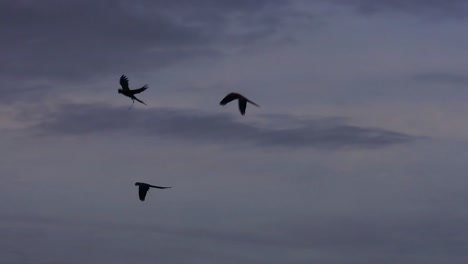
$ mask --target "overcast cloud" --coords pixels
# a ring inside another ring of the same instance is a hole
[[[268,127],[253,123],[249,124],[235,119],[232,115],[203,113],[192,110],[161,108],[157,108],[129,111],[121,107],[115,107],[103,105],[93,105],[89,104],[75,105],[68,104],[51,111],[53,113],[45,113],[46,119],[38,122],[31,130],[41,135],[60,136],[72,135],[77,136],[92,134],[104,135],[117,132],[126,132],[126,136],[144,136],[173,138],[184,141],[198,141],[204,143],[214,143],[218,144],[229,143],[239,144],[246,143],[263,146],[275,146],[293,148],[317,147],[322,148],[344,148],[348,147],[367,148],[383,147],[396,144],[410,143],[418,138],[417,137],[383,129],[354,126],[339,121],[335,118],[312,120],[301,120],[299,127],[282,128]],[[26,112],[21,116],[29,116]]]
[[[2,79],[0,105],[1,154],[0,165],[0,263],[223,263],[400,263],[468,263],[466,164],[468,158],[467,85],[468,4],[463,1],[375,0],[363,1],[221,0],[93,1],[21,1],[5,0],[0,2],[0,75]],[[136,104],[129,110],[131,100],[117,93],[120,75],[128,75],[132,89],[148,83],[149,89],[138,96],[149,105]],[[221,107],[218,102],[229,92],[241,92],[262,107],[248,106],[245,117],[240,115],[236,101]],[[135,181],[173,187],[166,190],[150,190],[145,202],[139,201]]]

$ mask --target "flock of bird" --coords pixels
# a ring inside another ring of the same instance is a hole
[[[146,105],[146,103],[135,96],[135,94],[139,94],[148,89],[148,85],[145,85],[140,88],[134,89],[130,89],[129,82],[128,78],[123,74],[120,78],[120,83],[121,87],[118,91],[118,93],[123,95],[132,99],[132,104],[129,109],[133,106],[135,101],[137,101],[142,104]],[[222,99],[219,104],[223,106],[235,100],[238,100],[238,105],[240,113],[244,116],[246,111],[247,103],[249,103],[255,106],[260,107],[260,106],[239,93],[231,92]],[[157,186],[141,182],[136,182],[135,185],[139,187],[139,198],[141,201],[145,201],[146,195],[150,188],[165,189],[172,187],[167,187]]]

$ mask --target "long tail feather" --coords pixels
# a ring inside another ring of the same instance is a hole
[[[247,100],[248,102],[258,107],[261,107],[259,105],[248,99]]]
[[[146,103],[145,103],[141,100],[135,97],[134,98],[134,99],[143,104],[146,105]]]
[[[166,187],[160,186],[150,185],[150,187],[161,189],[165,189],[170,188],[172,187]]]

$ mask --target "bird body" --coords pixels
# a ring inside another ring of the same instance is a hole
[[[135,186],[139,186],[139,199],[142,201],[144,201],[148,191],[149,191],[150,188],[165,189],[170,188],[172,187],[165,187],[152,185],[145,183],[140,182],[136,182],[135,185]]]
[[[220,105],[224,106],[225,105],[232,101],[237,99],[238,101],[238,105],[241,115],[245,115],[246,108],[247,106],[247,102],[248,102],[258,107],[260,107],[259,105],[248,99],[239,93],[232,92],[227,95],[220,101]]]
[[[118,93],[128,97],[131,99],[132,99],[132,107],[135,100],[145,105],[146,105],[144,102],[136,97],[135,94],[138,94],[148,89],[148,85],[144,85],[143,87],[137,89],[133,89],[133,90],[129,88],[129,83],[128,78],[124,75],[122,75],[120,79],[120,84],[122,88],[120,89],[118,89]]]

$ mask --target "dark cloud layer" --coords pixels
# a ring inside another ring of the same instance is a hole
[[[359,13],[366,14],[374,14],[384,12],[401,12],[420,15],[427,15],[433,17],[448,17],[465,18],[468,14],[468,3],[463,0],[452,0],[448,1],[434,0],[332,0],[337,3],[354,7]]]
[[[237,120],[232,115],[224,114],[210,114],[189,110],[183,110],[164,108],[154,108],[129,111],[124,107],[116,107],[94,104],[76,104],[74,105],[64,105],[47,114],[47,118],[34,127],[34,131],[39,131],[47,135],[71,135],[104,134],[116,132],[125,132],[133,134],[165,136],[190,141],[213,143],[250,143],[263,146],[294,147],[296,148],[305,147],[332,148],[351,147],[367,148],[382,147],[390,145],[412,142],[416,137],[402,133],[376,128],[367,128],[336,122],[336,119],[326,120],[303,120],[300,127],[277,129],[259,125],[251,124]]]
[[[108,0],[22,1],[6,0],[0,2],[0,34],[2,38],[0,45],[0,77],[5,85],[0,86],[1,91],[8,89],[8,93],[0,99],[3,103],[13,103],[46,96],[51,93],[64,93],[74,85],[90,84],[116,75],[154,72],[177,63],[198,59],[198,63],[225,55],[233,48],[244,48],[287,37],[290,32],[281,29],[290,21],[300,17],[287,0],[228,1],[224,0],[217,1],[209,0],[194,1],[142,0],[133,1],[127,0],[114,1]]]
[[[8,0],[0,2],[0,31],[2,35],[0,71],[4,77],[21,77],[49,79],[82,80],[112,72],[130,72],[155,69],[177,61],[195,56],[211,56],[219,53],[223,43],[227,44],[230,37],[235,36],[244,41],[240,44],[246,44],[257,36],[263,38],[274,34],[282,18],[287,16],[287,1],[276,0],[272,1],[261,0],[255,1],[216,1],[206,0],[194,2],[190,1],[168,1],[164,0],[150,1],[92,1],[88,0],[78,1],[18,1]],[[237,32],[229,29],[234,24],[240,24],[245,31]],[[275,10],[280,13],[264,13],[264,9]]]

